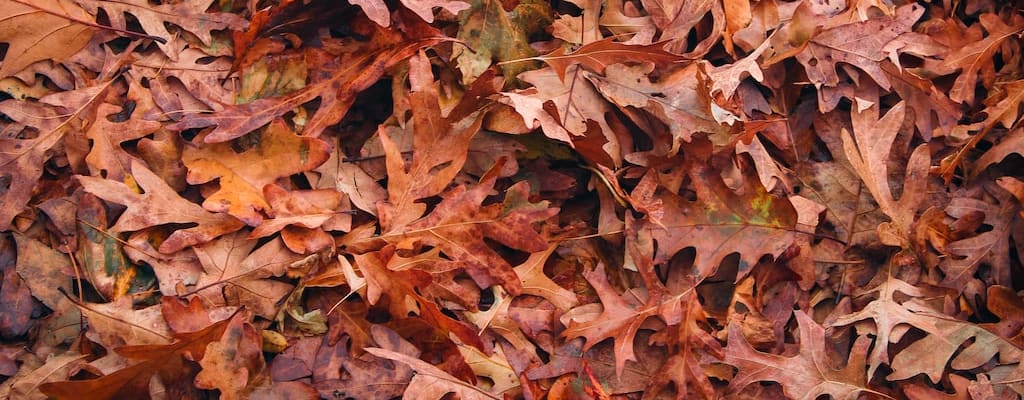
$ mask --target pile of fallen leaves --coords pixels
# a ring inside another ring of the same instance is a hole
[[[0,397],[16,399],[213,398],[369,399],[804,398],[1012,399],[1024,395],[1023,181],[1024,13],[1011,2],[984,0],[913,2],[878,0],[398,0],[0,0],[0,333]]]

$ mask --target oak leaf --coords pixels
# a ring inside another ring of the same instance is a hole
[[[195,284],[203,272],[202,266],[191,248],[187,248],[168,254],[161,253],[157,249],[167,235],[157,230],[143,230],[129,236],[127,243],[123,248],[127,256],[136,264],[146,264],[152,269],[155,276],[161,293],[166,296],[174,296],[180,294],[178,290]]]
[[[357,357],[351,354],[344,342],[333,345],[329,345],[326,337],[318,350],[313,364],[312,379],[314,387],[325,397],[336,396],[363,399],[390,399],[399,397],[406,390],[414,373],[413,369],[403,364],[398,364],[367,354]],[[380,325],[371,325],[368,331],[377,347],[404,354],[419,355],[419,350],[392,330]]]
[[[690,47],[689,40],[701,40],[689,54],[701,55],[717,42],[721,35],[725,31],[726,15],[721,3],[717,1],[706,1],[677,2],[669,0],[646,0],[642,3],[649,14],[654,25],[661,30],[661,38],[671,38],[666,45],[666,50],[675,53],[682,53]],[[690,37],[695,27],[711,12],[714,27],[710,29],[713,33],[697,38]]]
[[[90,398],[102,400],[124,398],[151,398],[149,387],[151,378],[158,373],[166,383],[186,384],[191,388],[192,384],[190,375],[193,373],[186,360],[198,361],[203,359],[208,345],[220,339],[231,320],[242,319],[241,313],[236,313],[230,318],[213,324],[199,331],[175,334],[173,343],[167,344],[134,345],[121,347],[113,350],[119,355],[139,362],[98,378],[89,380],[53,382],[40,386],[41,391],[52,398],[61,399],[80,399],[83,393],[88,393]],[[186,394],[189,389],[184,389]]]
[[[254,135],[247,143],[252,146],[241,152],[235,151],[231,143],[204,143],[205,135],[197,136],[193,143],[184,148],[183,161],[188,169],[188,183],[200,184],[218,180],[219,190],[209,195],[203,203],[205,209],[216,212],[222,212],[235,217],[251,226],[258,226],[264,220],[261,211],[269,211],[270,207],[263,195],[264,187],[281,178],[311,170],[328,160],[330,145],[320,139],[295,135],[282,120],[273,121],[264,131]]]
[[[908,240],[916,213],[927,193],[927,177],[930,158],[927,146],[917,146],[906,163],[906,175],[901,197],[896,201],[889,185],[888,159],[896,137],[904,123],[906,102],[901,102],[893,106],[881,119],[877,118],[879,110],[877,104],[861,112],[852,112],[853,136],[844,129],[842,134],[843,146],[846,157],[880,208],[893,221],[878,226],[879,237],[884,244],[896,246],[904,245]]]
[[[899,301],[903,296],[922,297],[932,292],[891,276],[890,270],[878,272],[875,278],[876,285],[869,284],[870,289],[861,291],[858,296],[877,294],[876,298],[859,311],[840,316],[832,322],[832,326],[843,326],[869,320],[873,321],[873,326],[866,326],[865,329],[874,334],[875,345],[866,358],[868,369],[868,376],[873,376],[878,367],[883,364],[890,365],[889,344],[898,342],[911,326],[930,333],[938,333],[937,319],[917,313]]]
[[[605,75],[606,67],[613,64],[640,63],[650,62],[659,67],[665,68],[665,66],[685,60],[681,56],[665,51],[662,42],[648,45],[633,45],[615,41],[614,37],[586,44],[567,55],[566,48],[560,48],[550,53],[535,58],[548,64],[557,72],[560,79],[564,81],[565,73],[569,66],[577,64],[594,73]]]
[[[956,219],[971,213],[981,212],[984,216],[984,224],[992,228],[970,237],[948,243],[945,249],[948,255],[939,265],[945,276],[940,285],[962,291],[967,290],[982,264],[986,264],[990,269],[989,275],[992,283],[999,285],[1011,285],[1012,279],[1010,236],[1013,232],[1014,218],[1019,208],[1007,193],[994,187],[989,190],[998,203],[963,197],[954,197],[945,209],[946,213]],[[980,293],[967,293],[968,296],[984,295]]]
[[[667,377],[686,387],[689,380],[700,390],[706,389],[707,385],[691,346],[696,346],[716,351],[718,346],[698,324],[703,317],[702,312],[693,308],[697,301],[694,290],[696,280],[678,271],[670,274],[664,283],[656,273],[654,265],[654,244],[651,233],[643,228],[649,222],[641,224],[629,217],[626,222],[626,256],[624,268],[632,267],[639,272],[643,281],[643,287],[631,288],[620,295],[609,283],[602,264],[592,271],[583,271],[584,276],[597,293],[601,301],[600,315],[588,315],[587,308],[592,305],[583,305],[572,310],[565,315],[572,321],[562,335],[568,338],[585,337],[584,351],[591,349],[603,339],[614,338],[615,377],[622,378],[627,361],[638,361],[634,344],[639,329],[647,323],[648,318],[657,316],[673,332],[683,336],[676,336],[676,342],[683,350],[675,355],[682,357],[676,362],[680,364],[679,375]],[[657,379],[666,379],[665,375]]]
[[[471,140],[481,128],[482,115],[474,109],[457,108],[446,117],[441,115],[436,91],[428,87],[413,87],[414,91],[408,98],[413,107],[411,120],[406,123],[404,137],[412,136],[413,156],[407,167],[400,149],[391,136],[400,137],[404,134],[399,127],[383,127],[377,131],[386,157],[388,181],[388,200],[377,204],[377,213],[383,233],[387,234],[405,229],[408,224],[421,217],[426,210],[426,205],[417,201],[440,194],[452,181],[463,167]],[[429,65],[421,57],[413,58],[412,68],[423,68]],[[472,99],[466,98],[460,103],[472,105]]]
[[[517,3],[514,9],[507,12],[500,0],[472,0],[468,9],[459,13],[460,24],[457,39],[468,44],[469,48],[462,46],[456,47],[453,56],[462,75],[462,81],[467,84],[472,83],[495,62],[510,62],[500,65],[506,80],[513,80],[523,71],[535,68],[532,62],[523,60],[534,56],[538,53],[530,46],[529,37],[540,32],[551,22],[551,10],[547,2],[532,0],[525,0]]]
[[[212,44],[212,31],[226,29],[243,29],[246,23],[241,17],[230,13],[206,13],[213,0],[188,0],[171,4],[160,4],[154,5],[145,0],[123,0],[119,1],[103,0],[75,0],[96,16],[101,9],[106,13],[112,27],[124,31],[129,29],[127,16],[132,15],[146,33],[164,39],[164,43],[156,43],[171,60],[177,60],[180,48],[177,42],[180,37],[168,31],[167,24],[173,24],[189,32],[207,46]]]
[[[44,164],[54,155],[52,149],[59,149],[65,135],[72,131],[72,122],[80,118],[88,120],[89,111],[100,104],[96,100],[104,97],[109,85],[100,85],[70,92],[64,92],[39,99],[44,103],[16,101],[12,99],[0,102],[0,113],[19,123],[9,128],[13,131],[24,130],[24,133],[0,137],[0,178],[6,178],[10,182],[0,201],[0,230],[8,230],[13,219],[31,198],[43,171]],[[63,108],[51,105],[51,103],[65,103]]]
[[[403,397],[412,400],[430,400],[442,398],[449,393],[453,393],[463,400],[495,400],[503,398],[498,394],[483,390],[469,383],[455,377],[431,364],[409,355],[381,348],[372,347],[365,350],[375,356],[390,360],[409,367],[416,371]]]
[[[135,109],[135,102],[123,108],[109,103],[100,104],[97,108],[97,114],[86,135],[93,145],[85,159],[92,175],[105,177],[112,180],[123,181],[127,174],[127,170],[134,158],[121,147],[123,143],[144,137],[160,129],[161,123],[157,121],[140,118],[141,114],[150,110]],[[124,111],[129,112],[127,117],[121,116]],[[121,120],[112,120],[116,118]]]
[[[415,243],[439,248],[445,256],[462,264],[466,271],[481,289],[497,284],[513,295],[522,293],[522,283],[511,265],[486,243],[485,239],[490,239],[511,248],[531,253],[545,251],[548,247],[547,241],[532,227],[533,223],[545,220],[558,212],[558,208],[548,208],[547,202],[529,203],[529,188],[527,182],[521,182],[506,190],[503,203],[483,206],[483,202],[493,189],[496,178],[492,170],[478,185],[470,189],[459,185],[444,194],[441,201],[429,215],[410,224],[404,230],[390,232],[393,237],[387,239],[405,245]]]
[[[478,377],[487,377],[489,385],[486,388],[489,392],[500,396],[511,395],[515,395],[520,387],[520,383],[518,377],[509,362],[501,347],[495,346],[493,354],[488,355],[475,348],[459,344],[458,349],[468,365]]]
[[[919,374],[924,374],[934,383],[938,383],[944,374],[947,364],[953,369],[963,371],[977,368],[988,362],[999,353],[1000,359],[1011,360],[1018,360],[1022,351],[1013,344],[975,324],[955,320],[940,314],[922,313],[936,320],[935,326],[938,330],[929,332],[929,335],[903,349],[892,358],[892,372],[885,378],[890,381],[907,379]]]
[[[68,303],[68,297],[63,293],[72,293],[72,277],[74,273],[68,256],[53,249],[37,240],[15,232],[13,236],[17,246],[17,257],[16,272],[25,281],[34,297],[51,309],[55,310],[59,309],[62,303]]]
[[[254,238],[264,237],[279,231],[282,233],[282,238],[290,250],[302,254],[312,253],[334,244],[333,238],[323,230],[350,230],[351,222],[351,215],[340,210],[345,196],[335,190],[302,190],[288,191],[275,184],[269,184],[263,187],[264,196],[272,210],[271,214],[273,218],[266,220],[252,231],[250,236]]]
[[[560,310],[568,310],[578,304],[578,300],[573,292],[560,286],[549,278],[544,272],[544,267],[549,258],[558,247],[558,243],[551,243],[546,250],[533,253],[522,263],[513,269],[522,282],[522,293],[545,298]]]
[[[426,272],[416,269],[399,269],[392,265],[395,261],[394,247],[389,245],[379,251],[355,256],[356,265],[364,275],[367,283],[365,295],[368,303],[372,305],[378,304],[382,300],[382,296],[387,296],[390,314],[396,316],[405,316],[416,314],[445,335],[452,334],[459,338],[462,342],[479,348],[484,347],[479,334],[466,324],[443,314],[438,304],[419,294],[422,288],[430,284],[432,280]]]
[[[199,362],[202,369],[196,376],[194,381],[197,388],[218,389],[222,399],[230,400],[247,398],[253,384],[259,382],[265,365],[260,345],[261,341],[260,335],[253,326],[239,318],[232,318],[228,322],[224,332],[219,340],[207,344],[204,357]]]
[[[219,110],[235,101],[237,94],[232,84],[226,82],[230,62],[223,57],[212,58],[200,49],[185,46],[180,52],[176,60],[171,60],[160,51],[148,51],[137,55],[138,59],[132,63],[131,76],[138,80],[147,79],[152,100],[162,112],[158,117],[165,115],[175,122],[182,118],[182,113],[200,110]]]
[[[589,81],[578,78],[586,72],[576,65],[569,67],[568,73],[570,77],[565,81],[559,79],[557,72],[550,68],[528,71],[521,74],[518,78],[532,85],[531,88],[510,92],[502,92],[503,102],[513,107],[522,118],[526,127],[533,129],[540,127],[545,136],[573,146],[586,158],[597,160],[611,160],[601,164],[620,165],[624,155],[621,140],[616,130],[612,128],[610,121],[614,110]],[[602,143],[588,145],[598,149],[587,149],[583,144],[584,139]],[[596,150],[594,155],[588,154],[587,150]]]
[[[75,3],[65,0],[47,0],[37,1],[15,0],[5,0],[0,3],[0,42],[6,42],[8,46],[0,70],[0,79],[17,73],[35,62],[46,60],[64,60],[84,47],[92,38],[93,28],[84,23],[92,23],[93,17]]]
[[[122,183],[95,177],[78,176],[79,181],[85,190],[105,200],[129,207],[111,229],[118,232],[128,232],[165,224],[195,224],[198,226],[176,230],[158,247],[161,253],[170,254],[181,250],[186,247],[211,241],[219,236],[236,231],[244,226],[242,222],[228,215],[210,213],[199,206],[180,197],[161,179],[139,162],[133,160],[131,171],[136,182],[145,193],[139,194]]]
[[[797,230],[797,213],[789,200],[767,193],[755,178],[743,177],[742,188],[736,191],[726,186],[720,175],[713,169],[695,164],[689,170],[695,186],[696,201],[690,201],[678,195],[660,190],[656,196],[662,200],[664,209],[663,227],[653,224],[643,229],[651,229],[651,235],[658,245],[654,260],[658,264],[667,262],[679,251],[689,247],[697,249],[693,273],[699,280],[711,276],[725,257],[734,253],[739,253],[739,274],[736,279],[741,280],[763,255],[780,256],[793,241]]]
[[[270,319],[276,316],[279,302],[292,292],[293,285],[272,278],[284,275],[290,265],[301,257],[287,250],[281,239],[275,239],[257,248],[258,240],[248,239],[244,232],[237,232],[211,242],[193,248],[205,272],[199,279],[191,293],[195,293],[211,305],[236,304],[246,306],[259,316]]]
[[[984,13],[977,17],[981,25],[989,33],[984,39],[973,41],[964,45],[950,50],[940,67],[951,72],[957,70],[961,71],[949,92],[950,99],[958,103],[967,104],[973,103],[977,84],[980,72],[983,76],[990,76],[994,75],[995,54],[1000,51],[1002,43],[1009,38],[1024,31],[1024,20],[1017,16],[1012,19],[1008,25],[997,14]],[[991,84],[991,78],[986,78],[983,84],[988,88]]]
[[[18,375],[9,378],[9,382],[5,382],[5,389],[9,388],[8,394],[10,399],[19,399],[42,400],[47,398],[45,394],[40,391],[40,387],[45,387],[49,383],[66,379],[85,362],[86,355],[70,352],[49,357],[45,362],[32,356],[24,361]]]
[[[748,384],[760,381],[777,381],[789,398],[814,399],[822,395],[829,395],[834,399],[853,399],[864,393],[883,395],[869,388],[867,377],[864,373],[864,356],[871,342],[864,337],[859,338],[851,351],[845,367],[838,369],[833,368],[833,363],[828,355],[824,329],[802,311],[796,310],[794,314],[798,323],[800,353],[793,357],[789,357],[758,352],[747,342],[738,323],[731,323],[728,328],[729,344],[725,349],[725,362],[737,367],[740,372],[729,382],[730,393],[736,393],[745,388]]]
[[[137,287],[144,283],[140,279],[139,269],[132,265],[122,250],[123,246],[117,233],[107,231],[108,215],[105,206],[101,200],[89,194],[83,194],[79,200],[76,218],[79,222],[78,237],[78,249],[76,256],[80,264],[79,268],[103,299],[116,300],[128,293],[133,286]]]
[[[89,329],[85,336],[94,342],[102,345],[109,350],[128,345],[159,345],[171,343],[172,335],[164,319],[159,306],[152,306],[138,310],[133,309],[130,298],[124,297],[112,303],[89,303],[75,302],[82,314],[89,323]]]
[[[384,74],[386,69],[407,59],[420,49],[440,42],[439,38],[431,37],[402,41],[392,37],[393,43],[380,48],[368,48],[345,55],[344,59],[327,54],[321,51],[310,54],[307,61],[310,65],[317,65],[320,72],[311,78],[311,82],[304,88],[281,97],[259,99],[246,104],[230,106],[211,114],[188,114],[179,122],[170,126],[171,129],[186,129],[217,125],[203,140],[209,143],[224,142],[247,134],[306,103],[319,98],[320,106],[310,117],[303,130],[303,136],[316,137],[329,126],[341,120],[355,101],[355,95],[378,81]]]
[[[672,135],[672,145],[668,155],[674,155],[682,142],[690,142],[694,133],[702,132],[711,135],[723,132],[723,128],[713,115],[713,107],[719,107],[712,102],[706,85],[701,82],[705,79],[697,64],[691,64],[661,76],[656,82],[652,82],[648,75],[653,71],[653,63],[640,66],[629,67],[620,65],[609,66],[604,76],[586,73],[586,77],[604,97],[628,113],[635,108],[647,112],[631,118],[638,123],[643,123],[648,113],[667,125]]]
[[[305,175],[315,189],[326,189],[344,193],[353,206],[372,215],[376,216],[377,210],[376,203],[387,199],[387,191],[365,169],[363,163],[350,162],[338,145],[331,153],[329,159],[318,167],[312,172]]]
[[[887,89],[892,86],[879,63],[889,55],[882,49],[891,41],[906,32],[910,32],[913,25],[925,12],[924,6],[916,4],[908,4],[897,9],[895,15],[877,17],[866,21],[825,27],[822,31],[810,39],[803,50],[795,58],[803,65],[809,80],[817,86],[837,86],[840,82],[836,69],[837,63],[841,62],[855,66],[869,75],[880,87]]]
[[[907,107],[913,110],[915,125],[923,139],[928,140],[936,136],[944,136],[950,134],[963,114],[958,106],[929,80],[917,75],[906,69],[901,69],[890,63],[882,63],[881,68],[889,76],[893,91],[906,101]]]
[[[582,272],[584,276],[600,297],[602,309],[600,315],[588,321],[572,323],[563,333],[566,338],[585,337],[586,341],[583,347],[584,352],[606,338],[614,338],[614,347],[616,375],[621,377],[625,367],[626,361],[637,361],[634,349],[634,340],[639,329],[646,319],[657,311],[657,307],[646,307],[635,293],[618,294],[608,281],[603,266],[599,264],[594,270]]]

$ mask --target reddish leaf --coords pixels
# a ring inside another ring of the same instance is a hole
[[[549,65],[557,72],[560,79],[564,80],[566,71],[572,64],[579,64],[591,71],[604,75],[606,67],[612,64],[649,62],[663,68],[667,65],[685,60],[685,58],[664,50],[662,42],[648,45],[634,45],[617,42],[614,37],[586,44],[567,55],[565,48],[560,48],[548,54],[534,58],[543,61]]]
[[[225,214],[210,213],[199,206],[180,197],[161,179],[139,162],[133,161],[131,171],[136,181],[145,193],[139,194],[122,183],[94,177],[79,176],[78,178],[85,190],[107,201],[128,206],[128,210],[122,215],[111,229],[118,232],[135,231],[150,227],[171,223],[188,224],[198,224],[194,227],[177,230],[160,245],[159,250],[163,253],[172,253],[189,246],[207,242],[221,235],[236,231],[245,225],[236,219]]]
[[[117,349],[117,353],[125,357],[142,361],[131,366],[93,380],[53,382],[40,386],[40,390],[49,396],[59,399],[79,399],[84,392],[94,399],[109,399],[129,397],[136,398],[149,396],[149,381],[152,376],[159,373],[166,382],[173,382],[175,377],[189,372],[184,363],[185,358],[195,361],[203,358],[208,344],[221,338],[230,321],[241,318],[241,314],[235,314],[233,318],[216,323],[196,332],[175,335],[176,340],[173,344],[128,346]]]
[[[231,106],[212,114],[189,114],[180,122],[171,126],[172,129],[184,129],[217,125],[204,139],[208,143],[224,142],[247,134],[310,101],[320,98],[320,106],[307,123],[303,131],[304,136],[317,137],[327,127],[342,119],[355,100],[355,95],[369,87],[383,76],[386,69],[408,58],[421,48],[438,43],[441,39],[425,38],[401,43],[379,49],[368,50],[348,57],[344,61],[319,53],[312,54],[322,66],[322,76],[303,89],[282,97],[261,99],[243,105]]]
[[[862,393],[880,395],[868,386],[868,379],[864,372],[864,356],[870,343],[866,337],[859,338],[851,351],[845,367],[837,370],[826,351],[824,329],[800,310],[793,312],[798,322],[800,353],[792,357],[762,353],[753,349],[744,337],[739,326],[734,323],[729,325],[729,344],[725,349],[725,362],[738,367],[740,372],[730,381],[730,392],[737,393],[749,384],[760,381],[774,381],[780,384],[787,395],[792,398],[815,398],[821,395],[829,395],[836,399],[853,398]]]

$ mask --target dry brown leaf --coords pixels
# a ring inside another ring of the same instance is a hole
[[[39,61],[49,60],[62,61],[83,48],[91,39],[94,28],[85,24],[92,22],[93,17],[80,7],[69,0],[45,0],[33,1],[5,0],[0,3],[0,42],[7,42],[8,47],[0,69],[0,79],[16,74],[30,65]]]
[[[725,362],[739,368],[739,373],[730,382],[730,393],[737,393],[749,384],[760,381],[774,381],[779,383],[789,398],[813,399],[826,394],[835,399],[855,398],[861,394],[871,394],[883,397],[888,397],[871,389],[864,371],[864,356],[870,343],[866,337],[860,337],[854,345],[845,368],[835,369],[828,353],[824,329],[800,310],[794,312],[798,324],[800,353],[793,357],[762,353],[753,349],[744,336],[738,324],[732,323],[729,327],[729,344],[725,349]]]
[[[176,223],[181,224],[198,224],[194,227],[176,230],[158,247],[161,253],[170,254],[181,250],[186,247],[208,242],[219,236],[236,231],[244,226],[242,222],[228,215],[210,213],[198,205],[181,198],[161,179],[139,162],[133,161],[131,171],[135,180],[145,192],[141,195],[122,183],[94,177],[79,176],[78,180],[87,191],[107,201],[128,206],[128,210],[122,215],[111,229],[117,232],[129,232],[160,225]]]
[[[229,13],[206,13],[213,0],[187,0],[171,4],[152,4],[145,0],[74,0],[95,15],[102,9],[106,14],[112,27],[123,31],[129,29],[127,16],[131,15],[147,34],[166,40],[157,44],[166,55],[173,61],[178,59],[180,34],[172,34],[165,25],[172,24],[183,29],[196,37],[205,45],[212,45],[212,31],[226,29],[242,29],[245,25],[245,21],[237,15]]]
[[[278,303],[292,291],[293,285],[269,278],[285,275],[288,265],[302,257],[285,249],[281,239],[274,239],[256,249],[257,240],[249,239],[245,232],[237,232],[209,243],[193,248],[204,270],[191,293],[195,293],[206,301],[206,304],[218,306],[228,304],[243,305],[259,316],[266,318],[274,318],[278,309]]]
[[[482,399],[491,400],[502,399],[500,395],[484,391],[469,383],[459,379],[433,365],[411,356],[382,348],[371,347],[365,350],[373,355],[406,365],[417,372],[411,380],[403,398],[413,400],[431,400],[438,399],[449,393],[453,393],[463,400],[478,400]]]
[[[889,185],[889,175],[888,162],[894,141],[904,123],[905,111],[905,102],[900,102],[891,108],[882,118],[878,118],[878,106],[873,106],[862,112],[854,112],[852,116],[853,124],[853,136],[844,130],[842,136],[846,157],[881,209],[893,221],[878,226],[879,237],[885,245],[902,246],[907,243],[916,212],[923,202],[928,182],[927,175],[930,156],[926,146],[917,146],[907,162],[905,182],[901,197],[896,201]]]

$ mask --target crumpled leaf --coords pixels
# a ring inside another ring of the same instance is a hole
[[[161,253],[170,254],[181,250],[186,247],[207,242],[219,236],[236,231],[244,226],[242,222],[228,215],[210,213],[198,205],[181,198],[161,179],[139,162],[133,161],[131,171],[135,180],[146,193],[139,194],[122,183],[95,177],[78,176],[78,180],[85,190],[107,201],[128,206],[126,210],[111,229],[118,232],[128,232],[165,224],[198,224],[194,227],[176,230],[158,247]]]

